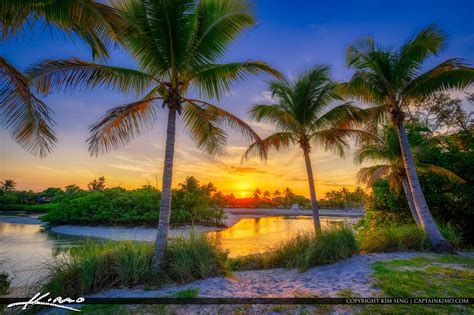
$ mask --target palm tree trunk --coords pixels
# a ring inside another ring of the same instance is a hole
[[[406,178],[405,177],[402,181],[402,185],[406,196],[411,213],[417,226],[421,226],[421,224],[418,215],[416,211],[416,208],[414,203],[412,194],[410,190],[408,182]]]
[[[171,193],[173,164],[176,126],[176,109],[169,108],[166,143],[163,174],[162,181],[162,191],[161,202],[158,225],[152,262],[152,270],[157,271],[164,261],[167,243],[169,227],[171,207]]]
[[[405,168],[408,181],[413,198],[414,204],[420,220],[421,225],[431,244],[434,251],[438,253],[453,253],[455,252],[452,246],[441,234],[430,212],[421,187],[407,136],[402,119],[394,119],[394,124],[396,127]]]
[[[314,226],[316,231],[320,231],[321,229],[318,207],[317,206],[315,188],[312,168],[309,154],[309,150],[304,150],[303,148],[305,161],[308,180],[311,200]]]

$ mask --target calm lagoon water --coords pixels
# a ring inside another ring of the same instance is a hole
[[[51,232],[36,224],[16,224],[0,222],[0,271],[7,271],[13,278],[12,286],[17,287],[29,286],[42,278],[45,273],[45,264],[58,255],[65,253],[68,249],[81,243],[86,238],[80,237],[68,236]],[[228,250],[231,257],[265,252],[280,242],[287,240],[299,233],[309,232],[313,230],[312,217],[296,216],[298,217],[278,217],[244,218],[231,227],[218,231],[207,233],[216,239],[223,248]],[[356,219],[329,217],[323,217],[321,221],[323,229],[337,223],[354,223]]]

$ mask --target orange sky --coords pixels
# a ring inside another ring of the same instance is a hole
[[[157,178],[160,188],[163,162],[164,124],[160,123],[148,134],[136,139],[128,147],[95,158],[88,155],[86,142],[87,132],[85,125],[83,132],[73,133],[63,132],[58,134],[59,144],[52,156],[42,159],[36,158],[25,152],[9,138],[5,132],[1,133],[2,142],[0,174],[1,179],[11,178],[17,182],[19,189],[31,189],[36,191],[51,187],[63,187],[69,184],[76,184],[85,188],[90,180],[99,176],[105,176],[109,187],[119,185],[126,188],[136,188],[149,182],[154,186]],[[217,160],[213,160],[197,149],[182,129],[178,127],[174,169],[174,187],[187,176],[194,176],[202,182],[212,182],[225,193],[233,193],[238,197],[250,196],[257,187],[263,190],[274,190],[289,187],[299,194],[308,195],[308,191],[303,157],[297,147],[286,152],[271,153],[267,163],[262,163],[257,157],[241,165],[240,159],[246,148],[246,143],[236,134],[230,135],[227,158]],[[314,148],[312,156],[316,180],[317,192],[321,198],[325,192],[345,186],[351,188],[355,186],[355,175],[359,167],[353,164],[351,155],[344,160],[318,148]],[[270,133],[271,127],[263,124],[254,125],[258,132],[263,135]]]

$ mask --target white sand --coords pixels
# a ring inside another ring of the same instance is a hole
[[[328,265],[314,267],[302,273],[295,269],[273,269],[236,272],[230,277],[217,277],[197,281],[183,285],[173,285],[164,287],[158,290],[145,291],[140,289],[113,289],[98,293],[90,297],[152,297],[167,296],[186,289],[199,288],[199,297],[292,297],[311,296],[336,297],[339,291],[343,289],[351,289],[356,297],[369,297],[380,291],[371,286],[371,278],[372,270],[369,266],[374,262],[382,260],[401,259],[411,258],[423,255],[429,255],[429,253],[411,252],[399,252],[397,253],[384,253],[356,255],[349,259]]]

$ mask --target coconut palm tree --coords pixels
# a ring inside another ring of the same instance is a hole
[[[16,35],[27,26],[31,27],[38,22],[46,26],[55,26],[65,31],[69,34],[73,33],[77,35],[91,47],[94,56],[103,57],[109,57],[108,48],[115,36],[125,24],[114,8],[93,0],[66,1],[62,0],[0,0],[0,37],[3,42],[10,37]],[[56,142],[56,138],[52,127],[54,123],[51,117],[52,113],[48,106],[35,96],[34,91],[30,88],[28,79],[7,60],[0,56],[0,110],[4,126],[10,133],[13,139],[25,149],[33,154],[42,157],[51,152]]]
[[[382,133],[375,142],[362,144],[354,154],[354,161],[359,164],[368,161],[382,163],[373,166],[361,168],[358,173],[358,180],[368,186],[372,186],[374,182],[380,179],[387,179],[390,189],[397,194],[403,189],[412,215],[416,224],[421,225],[407,180],[402,155],[396,130],[392,125],[384,126]],[[447,177],[452,180],[463,184],[464,180],[452,172],[442,167],[431,164],[422,163],[419,158],[424,150],[439,140],[436,137],[427,139],[422,138],[418,126],[412,126],[408,130],[408,138],[412,149],[416,167],[418,172],[432,173]]]
[[[264,62],[254,61],[218,63],[230,45],[241,32],[255,24],[252,4],[245,0],[204,0],[200,1],[188,0],[139,1],[125,0],[116,2],[122,16],[131,26],[120,34],[120,40],[137,62],[139,69],[127,69],[73,59],[42,62],[29,71],[33,84],[45,94],[53,88],[66,89],[81,87],[85,89],[101,86],[116,88],[126,93],[133,93],[141,96],[135,102],[110,109],[101,120],[90,127],[91,135],[88,140],[90,153],[94,155],[124,146],[137,136],[149,130],[156,121],[158,108],[164,108],[168,111],[161,205],[153,261],[155,270],[163,262],[167,243],[171,202],[171,191],[177,115],[181,116],[185,127],[199,148],[213,156],[224,156],[227,136],[224,127],[234,127],[252,141],[261,142],[257,134],[242,120],[210,102],[188,96],[191,91],[198,96],[217,99],[230,89],[232,83],[252,75],[267,73],[279,76],[278,72]]]
[[[314,224],[316,230],[320,230],[320,223],[312,167],[310,157],[312,144],[320,145],[326,150],[331,150],[342,156],[347,145],[346,138],[360,132],[348,127],[347,123],[351,120],[360,120],[362,110],[349,103],[341,104],[330,110],[330,105],[335,101],[343,100],[337,93],[338,85],[329,78],[329,66],[322,65],[314,67],[303,73],[295,80],[283,79],[269,82],[268,87],[274,97],[278,97],[278,103],[271,105],[256,105],[249,111],[254,120],[274,123],[278,131],[263,140],[265,150],[273,149],[278,150],[286,149],[293,144],[298,144],[303,151],[311,199]],[[242,158],[246,159],[258,148],[259,143],[254,143],[248,149]]]
[[[347,48],[347,65],[355,70],[355,74],[344,88],[346,93],[372,105],[369,111],[374,117],[378,121],[387,116],[391,120],[397,131],[408,181],[415,206],[423,228],[435,252],[454,252],[453,247],[444,239],[434,221],[427,204],[419,182],[418,176],[403,122],[404,122],[406,108],[417,100],[437,92],[453,89],[463,90],[474,82],[474,70],[461,60],[457,58],[449,59],[426,71],[422,72],[423,62],[433,55],[437,54],[444,45],[446,37],[439,27],[432,25],[423,29],[396,50],[384,48],[378,44],[370,37],[356,42]]]

